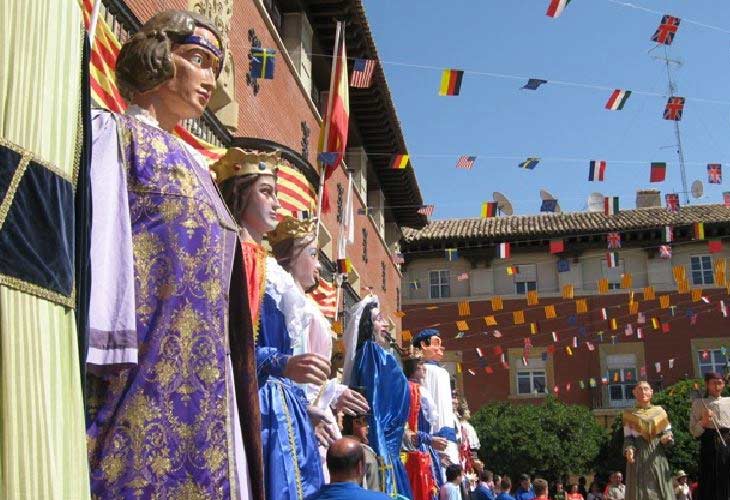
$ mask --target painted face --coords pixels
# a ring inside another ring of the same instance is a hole
[[[442,346],[440,337],[436,336],[430,337],[430,346],[422,345],[423,356],[425,360],[434,361],[439,361],[443,358],[444,354],[444,350]]]
[[[264,234],[274,229],[278,222],[277,211],[280,207],[276,193],[276,182],[274,177],[270,175],[261,175],[254,183],[251,187],[251,191],[247,204],[242,213],[240,219],[241,225],[260,234]]]
[[[425,369],[423,364],[422,363],[418,363],[415,368],[412,374],[411,379],[416,382],[418,383],[422,383],[424,381],[425,377]]]
[[[723,390],[725,385],[725,381],[721,379],[711,379],[706,382],[708,394],[713,397],[719,397]]]
[[[217,73],[219,66],[219,58],[209,50],[196,44],[176,44],[172,50],[172,57],[175,67],[175,76],[161,84],[151,91],[157,93],[166,111],[175,115],[180,120],[200,117],[207,105],[216,86]],[[196,27],[194,35],[201,37],[218,47],[218,41],[214,34],[204,28]]]
[[[637,384],[634,388],[633,393],[636,399],[637,405],[645,405],[650,403],[653,395],[653,391],[649,384],[644,382]]]
[[[291,267],[294,279],[306,290],[316,284],[319,274],[320,265],[318,257],[318,249],[316,241],[312,241],[294,257]]]
[[[388,322],[383,316],[378,308],[374,308],[372,311],[373,331],[373,337],[376,342],[382,345],[386,345],[388,343],[387,338],[387,334]]]

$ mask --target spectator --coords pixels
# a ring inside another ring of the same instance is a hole
[[[565,492],[563,483],[559,481],[559,482],[556,483],[556,489],[553,498],[555,500],[565,500],[566,498],[566,494]]]
[[[579,493],[584,497],[582,498],[586,498],[588,491],[587,493],[586,486],[586,480],[585,476],[580,476],[578,482],[578,493]]]
[[[535,494],[532,486],[530,480],[530,476],[526,474],[522,474],[520,477],[520,485],[515,492],[515,500],[531,500],[535,498]]]
[[[482,470],[479,475],[479,481],[475,489],[472,494],[472,500],[495,500],[495,495],[493,487],[493,475],[491,471]]]
[[[587,496],[587,500],[603,500],[603,495],[600,486],[598,482],[594,480],[591,484],[590,490]]]
[[[569,487],[568,492],[566,496],[566,500],[585,500],[585,497],[580,493],[578,489],[578,485],[572,483]]]
[[[369,426],[367,416],[363,415],[356,416],[344,414],[342,421],[342,434],[353,438],[359,441],[363,445],[364,461],[364,478],[362,484],[363,487],[371,491],[383,491],[380,482],[380,465],[377,456],[372,448],[368,444],[368,437]]]
[[[675,494],[676,500],[692,500],[693,497],[688,484],[688,476],[683,470],[679,470],[676,477],[677,485],[675,488]]]
[[[501,493],[497,496],[496,500],[515,500],[515,498],[509,494],[512,486],[510,478],[508,476],[504,476],[500,481],[500,485]]]
[[[462,498],[460,486],[462,481],[463,473],[461,466],[457,464],[450,464],[446,469],[445,473],[446,475],[446,481],[439,491],[439,500],[462,500]]]
[[[365,500],[390,500],[389,496],[383,493],[370,491],[361,487],[364,470],[363,446],[358,440],[347,437],[334,441],[327,451],[326,462],[330,475],[330,484],[323,485],[318,492],[311,496],[309,500],[350,500],[354,498]]]
[[[548,500],[548,484],[546,480],[540,479],[536,479],[534,482],[534,492],[536,500]]]
[[[606,490],[605,496],[605,500],[625,500],[625,486],[622,482],[623,477],[621,472],[616,471],[610,475],[610,482]]]
[[[498,494],[502,492],[501,486],[502,476],[498,475],[494,475],[494,485],[493,489],[494,489],[495,496],[500,495]]]

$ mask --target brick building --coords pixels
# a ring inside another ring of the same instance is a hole
[[[378,59],[361,0],[318,1],[314,0],[103,0],[102,16],[118,39],[123,40],[145,20],[158,11],[172,8],[189,9],[204,13],[215,22],[223,34],[227,53],[219,85],[203,118],[186,125],[197,136],[218,147],[238,146],[253,150],[279,151],[296,173],[288,184],[280,183],[280,198],[283,204],[313,206],[319,180],[316,164],[318,134],[327,99],[335,32],[335,19],[346,21],[346,45],[349,58]],[[401,271],[393,259],[405,226],[418,228],[425,225],[427,219],[416,211],[422,201],[413,170],[391,170],[388,164],[390,154],[406,151],[405,143],[382,69],[376,66],[372,87],[365,89],[350,88],[350,128],[346,162],[353,175],[355,222],[355,242],[346,249],[354,267],[343,287],[344,306],[354,303],[369,287],[380,296],[384,311],[394,324],[395,334],[399,335],[400,319],[395,313],[400,307]],[[324,216],[320,238],[323,275],[332,280],[338,238],[342,227],[348,182],[346,170],[341,165],[326,185],[332,205],[332,211]],[[270,80],[251,78],[249,53],[253,46],[276,50],[275,76]]]
[[[447,351],[447,367],[453,375],[453,383],[467,399],[473,410],[490,401],[539,402],[550,392],[565,402],[589,406],[602,423],[610,424],[620,408],[633,405],[631,390],[637,379],[647,379],[658,388],[688,377],[698,377],[708,370],[723,370],[727,360],[725,347],[730,348],[730,323],[719,308],[730,299],[724,266],[730,250],[710,254],[708,241],[720,241],[730,236],[730,208],[721,205],[685,206],[677,213],[651,207],[623,211],[611,217],[601,212],[566,213],[434,221],[421,230],[405,230],[403,244],[404,329],[414,333],[428,326],[440,329]],[[610,232],[618,232],[621,240],[616,268],[607,266],[607,239]],[[660,258],[660,245],[665,245],[663,229],[671,225],[674,236],[672,259]],[[639,197],[639,207],[648,194],[649,205],[658,205],[659,192],[648,192]],[[704,222],[704,241],[695,240],[693,223]],[[511,258],[500,259],[499,245],[510,242]],[[562,241],[565,249],[555,254],[550,252],[550,240]],[[586,312],[580,313],[578,301],[585,301]],[[572,285],[574,297],[567,295],[566,285]],[[632,296],[636,309],[629,309]]]

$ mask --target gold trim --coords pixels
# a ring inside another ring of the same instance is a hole
[[[5,138],[0,137],[0,146],[6,147],[24,156],[28,156],[32,161],[38,164],[67,181],[73,185],[73,179],[67,174],[53,164],[39,157],[31,151]]]
[[[72,178],[71,180],[73,190],[76,190],[80,168],[80,160],[84,143],[83,124],[83,91],[78,93],[78,113],[76,126],[75,143],[74,148]],[[86,31],[82,23],[80,27],[81,31],[79,52],[80,56],[80,73],[78,73],[83,83],[83,75],[88,69],[84,63],[84,48]],[[89,61],[91,57],[91,46],[89,49]],[[89,129],[88,133],[92,133]]]
[[[24,153],[14,171],[13,176],[9,185],[5,196],[0,204],[0,231],[3,226],[13,201],[20,182],[32,158],[30,154],[26,154]]]
[[[297,495],[300,500],[304,499],[300,467],[298,462],[297,451],[295,436],[293,425],[287,402],[283,394],[283,388],[281,383],[277,383],[281,392],[282,405],[287,423],[289,444],[292,452],[295,478],[297,489]]]
[[[73,292],[68,296],[46,289],[37,285],[32,284],[20,279],[2,274],[0,274],[0,285],[26,293],[68,308],[75,308],[75,286]]]

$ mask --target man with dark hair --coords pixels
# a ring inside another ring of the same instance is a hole
[[[380,480],[379,464],[377,455],[374,451],[368,444],[368,437],[369,427],[366,415],[359,415],[355,416],[343,414],[342,427],[342,435],[348,437],[353,438],[361,443],[363,449],[364,461],[364,478],[362,484],[363,487],[371,491],[383,492]]]
[[[510,478],[506,475],[501,478],[500,484],[500,489],[503,491],[497,496],[496,500],[516,500],[510,493],[512,485]]]
[[[531,500],[535,498],[535,493],[531,484],[530,477],[528,474],[522,474],[520,477],[520,485],[517,489],[515,493],[515,500]]]
[[[330,484],[323,485],[318,492],[311,496],[308,500],[341,500],[346,499],[351,500],[355,499],[372,500],[389,500],[389,496],[383,493],[370,491],[361,487],[364,470],[364,459],[363,448],[360,442],[353,438],[345,437],[333,442],[327,451],[326,464],[330,474]]]
[[[446,469],[445,473],[446,477],[446,481],[440,490],[439,496],[439,500],[462,500],[460,485],[461,485],[463,475],[463,471],[461,466],[457,464],[450,464]]]
[[[493,487],[493,472],[486,470],[481,470],[479,473],[479,481],[472,495],[472,500],[493,500],[495,499]]]
[[[536,479],[534,482],[534,492],[536,500],[548,500],[548,483],[543,479]]]

